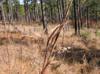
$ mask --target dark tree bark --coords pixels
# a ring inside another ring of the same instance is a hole
[[[98,14],[97,10],[97,6],[96,4],[96,9],[95,13],[96,19],[96,26],[97,24],[98,20],[98,16],[97,12]]]
[[[50,12],[50,20],[53,24],[53,11],[52,2],[53,1],[49,0]]]
[[[13,25],[13,14],[12,1],[10,0],[6,1],[8,2],[9,12],[8,17],[9,15],[8,21],[9,19],[9,23]]]
[[[60,5],[59,0],[57,0],[57,7],[58,13],[59,23],[61,23],[61,19],[60,12],[59,3]]]
[[[1,9],[1,14],[3,26],[4,24],[6,27],[6,21],[4,11],[3,5],[4,4],[0,5]]]
[[[80,25],[81,29],[83,26],[82,15],[83,12],[81,11],[83,11],[81,6],[80,8]]]
[[[17,3],[15,3],[14,13],[14,17],[16,21],[19,21],[19,7]],[[16,1],[15,0],[15,2],[16,2]]]
[[[30,12],[28,2],[28,0],[24,0],[24,6],[25,14],[25,18],[27,23],[30,23],[31,19],[30,18]]]
[[[77,14],[76,9],[76,2],[77,1],[73,0],[73,4],[74,14],[74,25],[75,31],[75,35],[79,34],[78,33],[77,20],[77,16],[76,12]]]
[[[2,21],[2,10],[0,8],[0,21]]]
[[[83,24],[82,23],[82,6],[80,2],[80,0],[78,0],[78,7],[79,19],[80,29],[81,29]]]
[[[61,0],[62,4],[62,8],[63,16],[62,18],[64,19],[66,15],[65,12],[66,14],[65,7],[65,0]]]
[[[38,0],[31,0],[32,7],[31,18],[33,21],[36,21],[36,1]]]
[[[41,6],[42,18],[43,28],[46,34],[48,33],[47,25],[47,21],[46,20],[45,21],[46,17],[44,13],[45,13],[43,6],[43,0],[40,0]]]
[[[77,0],[77,19],[78,29],[78,33],[80,36],[80,27],[81,23],[80,18],[80,0]]]
[[[87,6],[86,11],[86,25],[88,29],[89,27],[89,13],[88,15],[89,11],[89,8]]]

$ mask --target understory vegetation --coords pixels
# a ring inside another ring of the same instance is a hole
[[[100,0],[1,0],[0,3],[0,74],[100,74]]]

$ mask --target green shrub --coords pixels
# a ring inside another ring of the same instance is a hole
[[[81,37],[82,37],[86,39],[90,38],[90,32],[83,32],[81,33]]]

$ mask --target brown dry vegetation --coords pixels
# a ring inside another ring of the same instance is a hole
[[[42,68],[43,63],[44,59],[43,54],[44,54],[44,50],[46,46],[46,43],[48,36],[44,35],[42,30],[41,27],[37,27],[35,28],[32,26],[23,26],[11,27],[13,26],[3,27],[1,25],[0,38],[0,74],[39,74]],[[50,63],[48,67],[46,69],[45,74],[100,74],[100,35],[96,36],[95,32],[93,29],[87,30],[83,30],[81,31],[82,33],[81,37],[75,36],[73,35],[74,31],[71,29],[70,28],[68,32],[65,28],[64,31],[61,32],[57,42],[54,49],[52,57],[50,59]],[[49,26],[50,32],[49,30],[49,35],[52,31],[52,28],[54,28],[54,26]],[[81,57],[80,53],[80,51],[83,55]],[[84,57],[84,54],[86,54],[86,57]],[[90,57],[90,61],[88,60]],[[79,61],[82,60],[82,62]],[[82,48],[82,53],[81,51]]]

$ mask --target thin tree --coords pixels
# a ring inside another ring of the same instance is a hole
[[[73,0],[73,4],[74,14],[74,22],[75,34],[76,36],[78,34],[77,21],[77,17],[76,12],[77,14],[76,9],[76,0]]]
[[[0,4],[1,10],[1,15],[3,22],[4,25],[6,25],[5,16],[3,5],[3,2],[4,4],[5,0],[0,0]]]
[[[47,24],[45,20],[46,18],[44,14],[45,13],[43,5],[43,0],[40,0],[41,6],[42,19],[41,19],[43,24],[43,28],[46,34],[48,33]],[[45,19],[44,20],[44,18],[45,18]]]

